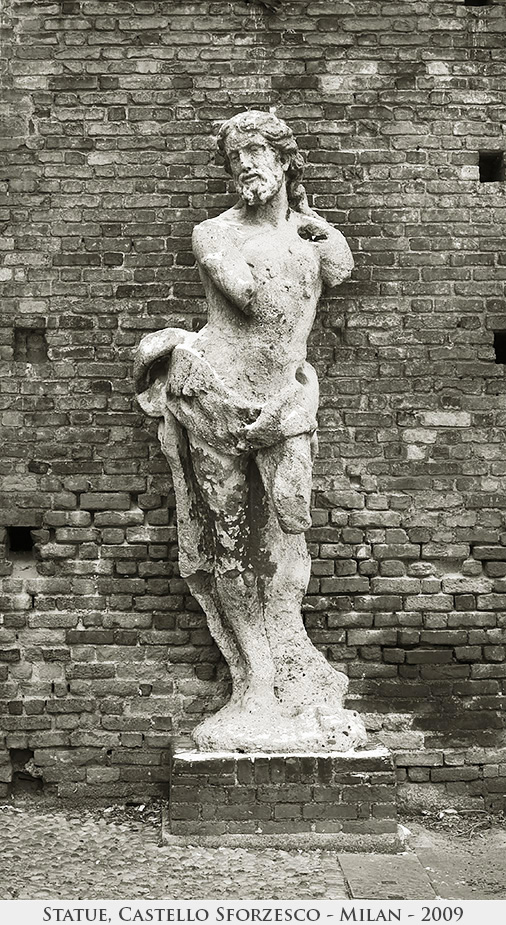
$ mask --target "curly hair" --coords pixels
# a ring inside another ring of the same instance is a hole
[[[290,206],[296,211],[300,211],[300,203],[305,197],[305,189],[301,182],[304,168],[304,159],[298,148],[293,132],[285,122],[272,113],[255,110],[249,110],[234,116],[221,124],[217,138],[218,151],[224,158],[225,168],[230,175],[231,170],[226,148],[227,137],[233,128],[242,132],[256,131],[261,134],[273,149],[283,158],[288,158],[289,163],[286,173],[286,181],[288,201]]]

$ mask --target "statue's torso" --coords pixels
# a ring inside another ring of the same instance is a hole
[[[297,234],[297,221],[294,216],[280,227],[247,225],[239,222],[233,214],[227,222],[228,213],[216,220],[247,262],[256,284],[256,292],[248,315],[230,303],[204,273],[203,279],[208,303],[208,322],[191,344],[211,365],[223,381],[246,397],[264,400],[277,389],[285,387],[305,358],[307,339],[314,321],[317,303],[322,289],[319,259],[312,244]]]

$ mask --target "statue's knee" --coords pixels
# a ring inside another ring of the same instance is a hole
[[[299,534],[307,530],[311,525],[310,498],[310,492],[301,492],[298,485],[288,481],[276,479],[273,488],[273,500],[275,511],[280,525],[284,533]]]
[[[277,517],[281,527],[285,533],[297,534],[306,531],[311,525],[310,499],[311,495],[311,468],[307,464],[307,460],[296,456],[292,458],[285,456],[281,463],[277,468],[272,487],[272,497]]]
[[[296,498],[290,499],[276,499],[275,504],[277,518],[283,532],[290,534],[299,534],[305,532],[312,524],[309,507],[304,501]]]

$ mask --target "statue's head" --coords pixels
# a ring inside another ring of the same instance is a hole
[[[238,193],[247,204],[253,205],[267,201],[286,183],[288,202],[293,209],[297,210],[305,192],[301,182],[304,163],[292,131],[285,122],[270,112],[251,110],[236,115],[222,124],[217,139],[218,150],[222,154],[227,172],[233,177]]]

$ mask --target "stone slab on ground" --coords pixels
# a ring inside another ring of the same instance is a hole
[[[351,896],[355,899],[384,900],[396,899],[401,900],[428,900],[437,897],[426,872],[417,857],[410,853],[395,855],[363,855],[339,853],[338,859],[345,876]]]
[[[203,836],[195,835],[177,836],[171,835],[164,826],[162,832],[162,841],[164,845],[182,848],[198,846],[205,848],[225,848],[251,849],[258,851],[269,849],[281,849],[300,852],[317,851],[330,851],[335,852],[390,854],[400,852],[404,847],[401,837],[396,833],[381,835],[354,835],[343,833],[327,834],[318,833],[259,835],[237,835]]]
[[[397,837],[396,776],[392,755],[384,748],[341,753],[302,753],[298,754],[254,753],[249,754],[176,751],[172,760],[169,810],[171,835],[191,838],[209,837],[216,839],[234,836],[260,836],[264,845],[266,837],[305,836],[301,845],[311,847],[317,842],[316,836],[337,836],[332,843],[346,850],[351,846],[355,850],[397,850],[400,844],[393,845]],[[391,847],[380,847],[387,840]]]
[[[454,857],[449,857],[447,852],[443,850],[435,850],[428,848],[416,848],[416,855],[427,874],[439,898],[458,900],[475,899],[477,895],[476,888],[467,884],[459,869],[456,869]]]
[[[461,834],[456,834],[446,831],[431,830],[413,820],[409,820],[411,835],[407,844],[415,853],[431,881],[439,898],[457,900],[506,899],[506,829],[498,825],[490,826],[485,818],[480,826],[479,818],[474,817],[474,827],[469,823],[466,831],[460,824]],[[478,830],[473,836],[468,832],[471,826]]]

